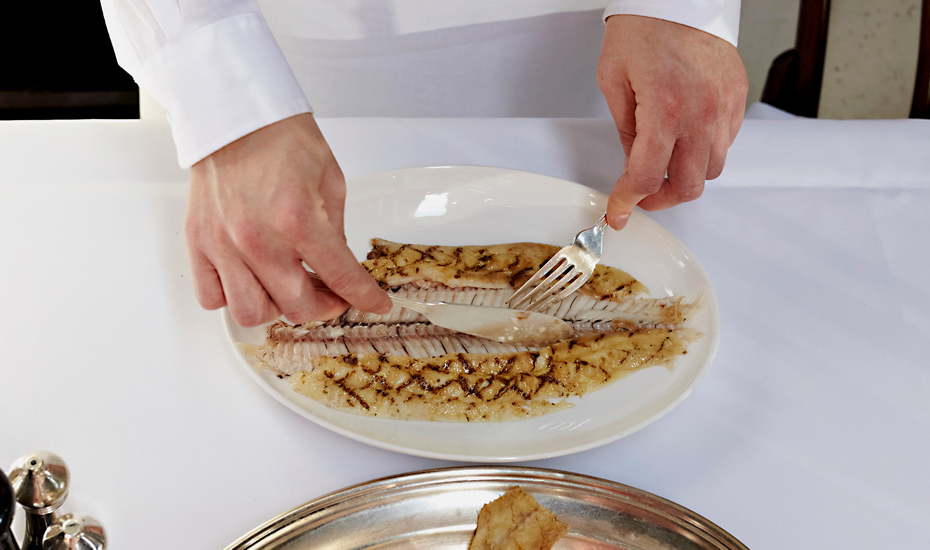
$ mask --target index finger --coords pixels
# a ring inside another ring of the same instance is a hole
[[[636,204],[646,197],[658,191],[666,180],[666,173],[675,143],[675,135],[671,132],[666,132],[653,128],[648,128],[635,136],[630,152],[629,161],[626,165],[625,170],[616,183],[610,195],[607,210],[607,219],[613,229],[622,229],[626,224]]]
[[[317,234],[312,242],[307,243],[298,249],[304,262],[314,270],[326,284],[328,288],[340,296],[356,308],[363,311],[381,314],[387,314],[392,306],[391,300],[370,274],[358,262],[342,238],[334,232],[328,232],[323,235]]]

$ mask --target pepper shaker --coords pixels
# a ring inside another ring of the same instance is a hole
[[[22,456],[12,465],[9,477],[16,500],[23,508],[26,514],[25,533],[22,543],[22,550],[42,550],[43,539],[46,531],[55,520],[55,511],[67,498],[70,476],[67,466],[61,458],[53,453],[45,451],[39,451]]]
[[[42,550],[106,550],[106,537],[102,525],[92,517],[72,514],[65,514],[55,520],[45,533]]]
[[[20,550],[13,536],[11,527],[16,503],[13,489],[8,478],[4,472],[0,469],[0,550]]]

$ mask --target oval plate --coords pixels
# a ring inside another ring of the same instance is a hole
[[[644,491],[598,478],[551,470],[488,466],[430,470],[376,480],[327,495],[298,507],[264,524],[229,546],[226,550],[316,549],[399,548],[466,549],[475,529],[479,509],[517,484],[570,527],[570,532],[555,545],[554,549],[731,550],[748,550],[744,545],[718,526],[690,510]]]
[[[498,423],[448,423],[370,418],[334,410],[291,390],[289,384],[267,371],[256,374],[234,342],[261,344],[265,338],[265,326],[248,329],[236,325],[224,309],[224,325],[236,354],[261,387],[291,409],[328,429],[376,446],[414,455],[460,461],[491,462],[525,461],[564,455],[596,447],[625,436],[658,419],[685,398],[710,366],[719,342],[719,304],[708,276],[689,250],[675,237],[641,212],[636,210],[624,230],[605,234],[602,264],[622,268],[643,282],[655,297],[678,295],[702,299],[703,308],[687,322],[704,336],[689,346],[687,355],[678,357],[671,368],[652,366],[574,401],[575,407],[528,420]],[[563,245],[570,243],[577,231],[595,224],[606,208],[607,196],[581,185],[542,175],[499,168],[450,166],[398,170],[362,176],[349,181],[345,228],[349,246],[360,260],[365,258],[373,236],[401,242],[447,245],[484,244],[532,241]]]

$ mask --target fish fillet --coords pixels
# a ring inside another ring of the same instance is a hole
[[[449,287],[509,288],[517,289],[560,249],[551,245],[535,243],[519,243],[483,246],[433,246],[395,243],[381,239],[372,239],[372,249],[363,265],[384,287],[393,287],[420,281],[440,282]],[[598,265],[591,277],[579,290],[579,294],[603,298],[618,298],[646,292],[646,288],[633,277],[620,269]]]
[[[601,265],[602,273],[593,290],[583,288],[551,306],[547,312],[573,323],[574,337],[539,349],[500,343],[434,326],[418,313],[395,306],[387,315],[375,315],[352,309],[330,322],[293,325],[279,320],[268,327],[268,337],[263,345],[239,344],[257,371],[268,369],[287,379],[294,390],[335,409],[358,414],[396,419],[459,422],[520,420],[571,407],[568,398],[582,396],[639,369],[655,365],[669,365],[676,356],[687,353],[687,344],[699,335],[683,325],[698,303],[686,303],[679,297],[657,299],[637,297],[646,289],[628,273]],[[436,247],[397,244],[374,239],[372,252],[363,264],[390,293],[422,301],[440,301],[502,307],[524,276],[514,277],[513,270],[534,272],[557,248],[533,243],[488,246]]]

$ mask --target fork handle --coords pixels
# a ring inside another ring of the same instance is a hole
[[[575,237],[574,243],[577,244],[584,234],[584,239],[592,237],[599,239],[601,238],[607,225],[606,213],[591,227],[578,232]]]

